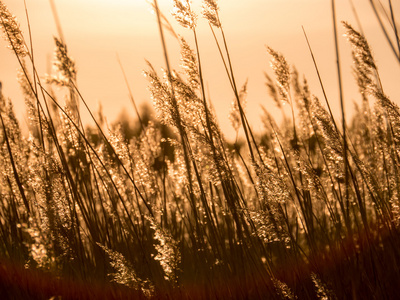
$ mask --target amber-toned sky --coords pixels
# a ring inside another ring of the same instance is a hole
[[[158,69],[164,66],[162,52],[156,20],[146,0],[55,0],[64,35],[71,55],[76,61],[78,69],[78,86],[92,110],[96,110],[99,102],[103,105],[104,112],[110,122],[116,119],[122,110],[132,112],[126,86],[116,57],[118,53],[127,74],[135,99],[139,104],[149,100],[146,81],[142,74],[148,60]],[[235,73],[239,86],[248,79],[248,113],[255,129],[260,129],[260,103],[272,110],[273,102],[268,96],[264,83],[263,71],[273,74],[269,68],[269,58],[265,49],[267,45],[284,54],[290,64],[294,64],[302,75],[306,76],[315,95],[322,95],[302,30],[304,26],[320,68],[321,75],[333,107],[339,109],[332,28],[331,0],[219,0],[221,15],[231,53]],[[205,21],[199,19],[198,28],[202,60],[208,91],[222,126],[229,136],[233,136],[227,116],[233,96],[208,25]],[[366,35],[373,49],[380,69],[384,88],[394,101],[400,104],[398,84],[400,76],[400,67],[389,50],[367,0],[353,0]],[[53,37],[57,32],[49,0],[26,0],[31,26],[35,58],[40,74],[46,73],[53,50]],[[24,105],[16,80],[17,62],[4,41],[0,41],[0,79],[3,83],[3,93],[13,99],[19,116],[23,116]],[[354,100],[358,100],[355,83],[351,74],[351,54],[340,27],[340,38],[346,109],[351,112]],[[2,0],[20,20],[22,32],[28,37],[23,0]],[[349,0],[338,0],[337,5],[338,20],[345,20],[358,27]],[[176,31],[191,40],[191,36],[186,29],[180,28],[170,15],[173,0],[158,0],[162,11],[171,21]],[[172,38],[168,38],[168,45],[175,69],[179,67],[177,42]],[[201,0],[193,0],[193,9],[200,14]],[[397,13],[400,9],[399,1],[392,1]]]

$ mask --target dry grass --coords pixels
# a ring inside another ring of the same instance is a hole
[[[196,33],[196,17],[188,1],[176,0],[173,15],[182,26],[194,33],[192,42],[181,39],[182,69],[177,71],[170,66],[163,34],[162,16],[155,0],[153,6],[159,18],[166,67],[161,76],[150,63],[146,74],[158,119],[152,120],[138,112],[140,125],[134,130],[126,124],[107,129],[100,116],[92,127],[84,127],[80,119],[79,107],[90,111],[76,86],[76,68],[62,39],[55,39],[55,74],[46,78],[47,84],[61,86],[65,92],[65,104],[57,99],[36,71],[33,58],[15,19],[0,1],[1,28],[22,68],[19,77],[23,89],[30,123],[29,136],[24,136],[14,115],[11,101],[0,95],[0,234],[0,294],[9,299],[125,299],[129,298],[208,299],[395,299],[399,297],[400,229],[400,109],[382,90],[379,74],[366,39],[348,23],[344,24],[353,51],[355,75],[363,99],[355,114],[341,129],[330,112],[310,91],[306,81],[300,81],[297,71],[292,70],[282,54],[267,48],[276,79],[268,78],[268,87],[278,107],[283,101],[291,106],[291,115],[278,126],[266,109],[262,121],[266,128],[261,136],[254,136],[245,113],[246,84],[242,89],[237,87],[227,44],[215,0],[204,1],[204,17],[209,21],[235,98],[230,115],[235,131],[242,127],[246,143],[227,143],[205,92],[200,49]]]

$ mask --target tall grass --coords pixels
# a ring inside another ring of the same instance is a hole
[[[290,117],[282,110],[284,123],[278,125],[265,108],[262,121],[266,128],[261,135],[254,134],[245,113],[246,83],[241,90],[236,81],[229,50],[216,0],[204,0],[203,16],[208,21],[219,50],[235,100],[230,117],[235,131],[243,127],[245,143],[227,143],[205,90],[202,68],[202,52],[197,37],[197,17],[188,0],[174,0],[174,16],[181,26],[192,32],[192,41],[179,38],[183,67],[177,71],[170,64],[164,33],[167,25],[156,1],[152,4],[157,14],[166,68],[160,73],[149,63],[145,72],[158,120],[150,120],[138,111],[139,129],[132,135],[126,126],[106,127],[101,114],[96,120],[76,86],[76,68],[62,37],[55,39],[55,73],[43,79],[36,71],[30,40],[25,40],[15,18],[0,1],[0,23],[4,34],[20,65],[19,79],[24,95],[30,122],[29,135],[22,134],[10,100],[0,95],[0,239],[0,290],[2,297],[13,299],[93,299],[162,298],[179,299],[394,299],[399,297],[400,259],[400,179],[400,109],[383,91],[376,64],[366,39],[348,23],[343,23],[352,50],[355,75],[362,100],[351,120],[343,120],[342,127],[338,126],[327,103],[322,103],[310,90],[306,80],[301,80],[282,54],[270,48],[266,51],[270,56],[275,79],[268,77],[267,85],[277,105],[290,104]],[[88,109],[96,126],[84,126],[80,118],[80,109]],[[54,85],[64,88],[66,101],[61,101],[51,92]],[[393,12],[390,19],[399,43]]]

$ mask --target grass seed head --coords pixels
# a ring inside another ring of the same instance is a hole
[[[219,19],[218,12],[219,8],[216,1],[212,0],[204,0],[203,3],[203,11],[202,13],[205,19],[207,19],[210,24],[218,28],[222,27]]]
[[[173,238],[167,231],[160,227],[153,218],[148,217],[151,227],[155,231],[154,238],[159,242],[155,246],[157,251],[157,255],[155,256],[155,260],[159,261],[165,275],[165,279],[169,281],[173,284],[177,284],[178,276],[179,270],[180,272],[179,266],[181,262],[181,256],[178,247],[177,242]]]
[[[56,37],[54,38],[56,46],[56,47],[54,55],[55,57],[54,63],[54,67],[60,74],[61,78],[65,78],[68,81],[72,80],[75,81],[76,79],[76,73],[77,73],[74,60],[68,55],[67,46],[63,43],[64,42]]]
[[[368,43],[364,36],[352,28],[352,26],[345,22],[343,22],[346,32],[345,36],[346,36],[352,47],[352,53],[354,65],[354,71],[357,82],[361,94],[365,99],[366,93],[370,89],[373,84],[372,74],[378,70],[375,63]]]
[[[191,10],[190,4],[191,0],[174,0],[173,2],[174,6],[173,7],[172,14],[181,26],[185,27],[186,28],[194,29],[196,26],[197,17],[195,13]]]
[[[27,55],[28,53],[20,27],[14,15],[12,15],[4,3],[0,0],[0,27],[3,31],[5,39],[9,42],[9,48],[14,51],[18,56],[23,57]]]
[[[277,292],[282,298],[283,299],[291,300],[298,299],[291,290],[286,283],[283,282],[275,278],[272,279],[275,288]]]
[[[181,56],[182,66],[186,73],[189,81],[190,87],[194,90],[198,89],[199,85],[200,85],[199,80],[199,73],[196,56],[195,57],[195,52],[191,49],[189,45],[183,37],[180,37],[181,49]]]
[[[122,285],[124,285],[130,288],[139,289],[143,291],[146,296],[152,296],[154,292],[154,288],[151,283],[147,280],[142,280],[138,277],[136,273],[130,264],[122,254],[116,251],[112,250],[105,246],[97,243],[98,246],[103,249],[108,256],[110,260],[110,265],[118,272],[107,274],[111,276],[113,281]]]
[[[272,68],[275,74],[277,83],[278,85],[278,89],[283,101],[285,101],[289,102],[289,96],[290,74],[290,69],[288,64],[284,56],[281,54],[275,51],[272,48],[268,47],[267,48],[268,53],[272,56],[271,65]]]
[[[368,43],[364,36],[355,30],[354,30],[352,26],[345,22],[343,22],[343,26],[345,27],[346,31],[345,35],[352,46],[353,52],[353,57],[372,69],[377,69]]]

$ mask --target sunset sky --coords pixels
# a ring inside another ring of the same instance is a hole
[[[146,0],[55,0],[66,43],[71,56],[75,59],[78,70],[78,86],[92,110],[97,110],[98,102],[102,103],[104,113],[111,123],[122,111],[133,112],[128,96],[128,92],[117,59],[118,54],[126,71],[133,94],[138,104],[150,100],[147,81],[142,75],[146,67],[146,59],[159,71],[164,65],[156,18]],[[272,109],[274,105],[265,88],[263,71],[272,75],[265,46],[269,46],[285,55],[289,63],[295,65],[300,74],[304,74],[311,85],[313,94],[322,95],[302,30],[302,25],[307,33],[321,72],[332,106],[338,110],[339,106],[332,27],[331,1],[313,0],[219,0],[220,14],[230,49],[237,81],[240,86],[248,79],[248,114],[254,128],[260,130],[260,104]],[[205,20],[199,20],[198,27],[201,54],[207,88],[222,127],[229,137],[233,135],[227,116],[233,96],[208,25]],[[398,83],[400,68],[383,37],[367,0],[353,0],[366,35],[375,55],[386,93],[400,105]],[[26,0],[32,31],[34,54],[40,74],[46,73],[54,48],[53,37],[57,32],[49,0]],[[0,80],[3,84],[3,93],[13,99],[19,117],[24,116],[24,105],[16,79],[17,61],[10,50],[6,49],[6,41],[0,40]],[[346,108],[351,111],[354,100],[359,100],[356,86],[351,73],[351,53],[340,26],[340,39]],[[4,0],[10,11],[18,17],[22,30],[28,38],[25,13],[23,0]],[[177,24],[170,15],[172,0],[159,0],[160,9],[168,17],[177,33],[183,34],[193,46],[190,32]],[[339,0],[337,8],[338,21],[345,20],[357,27],[349,0]],[[173,59],[173,67],[179,69],[177,42],[169,35],[168,42],[169,53]],[[200,17],[201,0],[194,0],[191,4]],[[394,1],[396,12],[400,11],[399,1]]]

